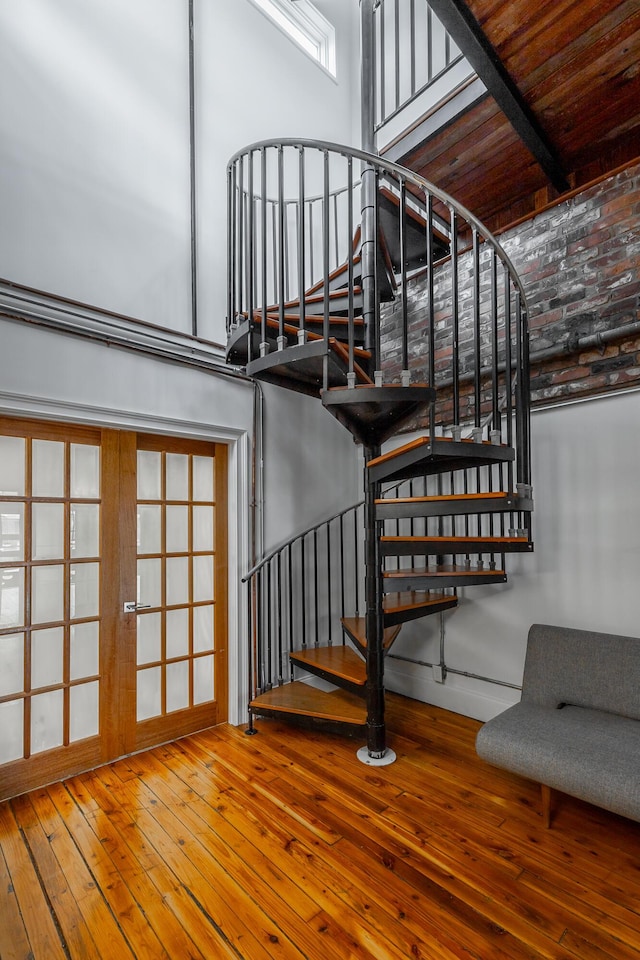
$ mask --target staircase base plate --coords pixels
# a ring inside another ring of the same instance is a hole
[[[384,755],[379,758],[371,757],[367,747],[363,746],[356,753],[357,759],[364,764],[372,766],[386,766],[395,762],[397,758],[395,751],[389,748],[386,749]]]

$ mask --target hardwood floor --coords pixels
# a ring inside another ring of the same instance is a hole
[[[558,797],[552,830],[541,826],[539,787],[480,762],[473,749],[477,722],[391,695],[388,710],[390,742],[399,756],[395,765],[378,769],[357,763],[353,741],[295,731],[274,721],[259,721],[258,737],[224,725],[0,804],[0,957],[42,960],[125,958],[296,960],[427,958],[637,960],[640,950],[640,826],[566,797]]]

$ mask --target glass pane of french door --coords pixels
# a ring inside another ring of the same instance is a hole
[[[102,683],[100,660],[101,636],[100,588],[102,564],[100,533],[102,520],[100,431],[0,419],[0,796],[5,775],[14,762],[28,762],[45,777],[54,775],[61,756],[71,755],[86,765],[99,757],[100,702]]]
[[[219,547],[226,542],[219,525],[224,525],[225,510],[219,508],[224,489],[224,448],[209,443],[181,441],[139,436],[137,445],[136,470],[137,478],[136,599],[136,720],[139,732],[136,745],[156,741],[167,731],[194,729],[214,722],[211,717],[223,718],[225,710],[226,670],[225,608],[226,604],[226,558]]]

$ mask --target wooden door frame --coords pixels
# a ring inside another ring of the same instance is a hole
[[[171,453],[215,455],[214,501],[216,505],[214,545],[214,580],[216,598],[219,590],[225,602],[221,604],[214,600],[215,636],[214,667],[215,700],[144,721],[138,721],[135,712],[135,693],[121,704],[121,717],[123,753],[131,753],[227,720],[228,692],[228,598],[227,571],[229,566],[227,526],[228,522],[227,493],[228,481],[227,446],[211,440],[170,437],[165,435],[137,432],[124,434],[121,438],[121,482],[123,486],[120,519],[119,540],[127,558],[120,564],[119,635],[123,640],[128,655],[119,659],[123,672],[120,679],[120,691],[135,691],[137,669],[135,652],[136,615],[123,613],[124,601],[135,599],[136,563],[135,536],[136,532],[137,470],[137,449]],[[224,510],[218,519],[218,508],[224,504]],[[158,728],[167,731],[158,736]]]
[[[242,599],[241,571],[248,568],[250,555],[251,521],[251,431],[194,422],[183,422],[134,414],[57,402],[43,408],[39,400],[31,409],[29,402],[32,398],[25,398],[27,406],[10,402],[0,404],[0,415],[6,422],[58,425],[60,429],[99,430],[108,451],[111,440],[123,432],[138,433],[152,432],[167,437],[181,437],[187,440],[203,440],[224,445],[227,449],[227,554],[228,558],[227,583],[227,666],[228,722],[234,726],[247,721],[247,645],[241,640],[246,634],[246,611]],[[121,754],[112,735],[103,737],[104,748],[97,754],[95,747],[84,742],[64,775],[70,776],[108,761],[107,749],[112,756]],[[56,779],[44,759],[35,777],[25,778],[26,770],[21,770],[0,792],[0,798],[13,796]],[[103,682],[118,684],[119,675],[114,670]],[[115,541],[112,533],[112,542],[106,544],[104,549],[113,550]],[[119,589],[119,584],[112,584],[111,589]],[[108,628],[114,631],[115,623]],[[23,768],[25,762],[17,761]],[[113,455],[113,449],[105,455]]]

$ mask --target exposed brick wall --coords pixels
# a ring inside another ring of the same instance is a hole
[[[563,345],[566,351],[564,357],[533,364],[531,382],[533,403],[548,402],[640,384],[640,340],[637,336],[591,349],[575,349],[578,339],[612,330],[640,320],[640,165],[636,165],[502,235],[500,241],[511,258],[523,282],[530,310],[530,349],[535,358],[535,352]]]
[[[640,321],[640,163],[503,233],[499,238],[522,280],[529,306],[532,398],[534,404],[549,403],[640,384],[640,336],[635,335],[603,345],[580,349],[578,340]],[[427,346],[426,293],[424,281],[416,280],[408,291],[408,318],[411,348],[409,363],[414,379],[424,379]],[[449,287],[449,265],[441,267],[435,289],[436,367],[447,364],[451,349],[448,333],[450,321],[447,299]],[[398,331],[399,314],[397,302],[385,309],[382,325],[384,365],[393,374],[400,368]],[[471,304],[468,266],[463,258],[460,267],[461,337],[468,342]],[[562,347],[562,356],[536,361],[536,353]],[[463,347],[463,372],[471,356]]]

